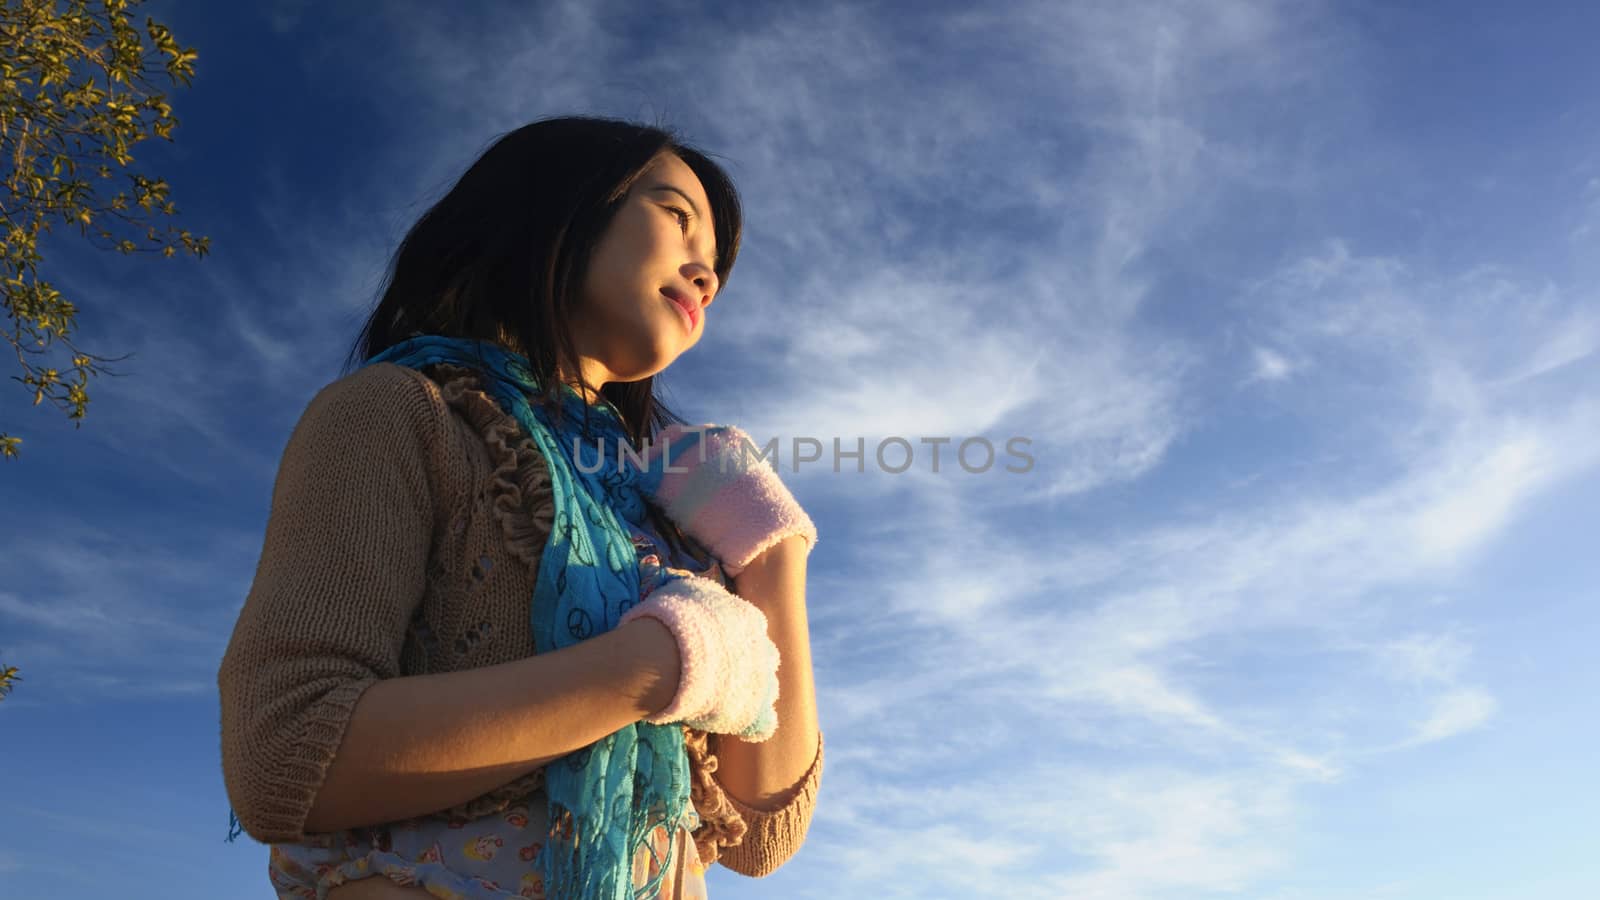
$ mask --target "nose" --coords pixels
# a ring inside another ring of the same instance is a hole
[[[710,305],[715,296],[719,281],[714,272],[707,270],[704,274],[693,279],[699,295],[699,306],[704,308]]]

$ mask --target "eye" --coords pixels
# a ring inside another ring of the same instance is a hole
[[[681,231],[686,235],[688,221],[692,218],[690,214],[678,207],[672,206],[667,206],[666,209],[682,217],[682,222],[680,226]]]

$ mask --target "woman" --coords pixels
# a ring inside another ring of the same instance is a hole
[[[224,778],[242,830],[273,847],[268,870],[280,898],[704,897],[704,867],[716,863],[758,877],[780,866],[804,841],[823,767],[804,604],[805,561],[817,532],[769,467],[728,465],[749,457],[750,439],[736,428],[687,429],[655,400],[652,378],[698,341],[737,256],[742,221],[736,191],[720,167],[659,129],[601,118],[539,120],[499,139],[410,231],[397,251],[384,293],[351,354],[363,364],[326,387],[309,404],[284,450],[260,563],[220,669]]]

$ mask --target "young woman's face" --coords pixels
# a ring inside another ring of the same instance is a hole
[[[714,268],[716,247],[708,198],[693,171],[676,154],[661,156],[636,182],[598,244],[584,283],[582,300],[574,314],[573,336],[587,379],[595,388],[613,381],[633,382],[658,373],[698,341],[705,328],[706,312],[719,287]]]

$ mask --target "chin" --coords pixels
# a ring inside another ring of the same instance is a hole
[[[686,343],[678,340],[666,340],[656,347],[652,357],[654,364],[652,374],[656,374],[672,365],[689,349],[694,345],[692,341]]]
[[[624,382],[636,382],[658,375],[669,367],[676,359],[676,354],[670,355],[659,355],[650,360],[642,360],[624,370],[617,371],[617,380]]]
[[[635,344],[625,362],[620,360],[617,364],[608,366],[615,381],[631,383],[658,375],[672,365],[687,350],[693,346],[693,341],[685,342],[679,336],[657,333]]]

